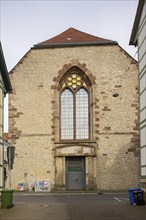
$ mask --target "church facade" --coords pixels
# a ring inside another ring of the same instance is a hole
[[[94,36],[80,31],[70,27],[69,29],[58,35],[48,40],[33,46],[18,63],[10,73],[11,83],[13,87],[13,92],[9,97],[9,141],[15,148],[15,157],[11,179],[13,188],[16,188],[18,183],[22,182],[26,183],[41,180],[49,181],[52,190],[125,190],[132,187],[136,187],[138,183],[138,173],[139,151],[138,96],[139,91],[138,84],[138,74],[137,63],[124,49],[119,46],[117,42]]]

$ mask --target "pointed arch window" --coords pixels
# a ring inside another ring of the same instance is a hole
[[[88,83],[86,81],[84,76],[77,71],[73,70],[70,74],[68,74],[62,82],[61,86],[60,103],[60,139],[63,140],[88,140],[89,138],[89,126],[90,122],[89,117],[89,107],[90,95],[88,87]]]

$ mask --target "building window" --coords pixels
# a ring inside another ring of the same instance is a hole
[[[76,139],[88,139],[89,137],[89,106],[88,93],[85,89],[81,88],[76,94],[76,125]]]
[[[74,137],[74,123],[73,106],[73,93],[68,89],[66,89],[62,92],[61,97],[61,139],[73,139]]]
[[[60,136],[61,140],[88,140],[89,138],[89,107],[89,94],[88,84],[85,80],[82,74],[79,74],[78,71],[73,70],[70,74],[68,74],[62,82],[61,86],[60,103],[60,125],[61,123],[60,130]]]

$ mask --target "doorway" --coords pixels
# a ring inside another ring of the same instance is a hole
[[[77,157],[66,157],[66,186],[67,190],[84,190],[85,188],[85,157],[80,157],[81,156]]]

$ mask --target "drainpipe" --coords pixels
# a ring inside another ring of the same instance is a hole
[[[140,154],[140,150],[138,153],[138,187],[141,187],[140,178],[141,180],[141,163]]]

